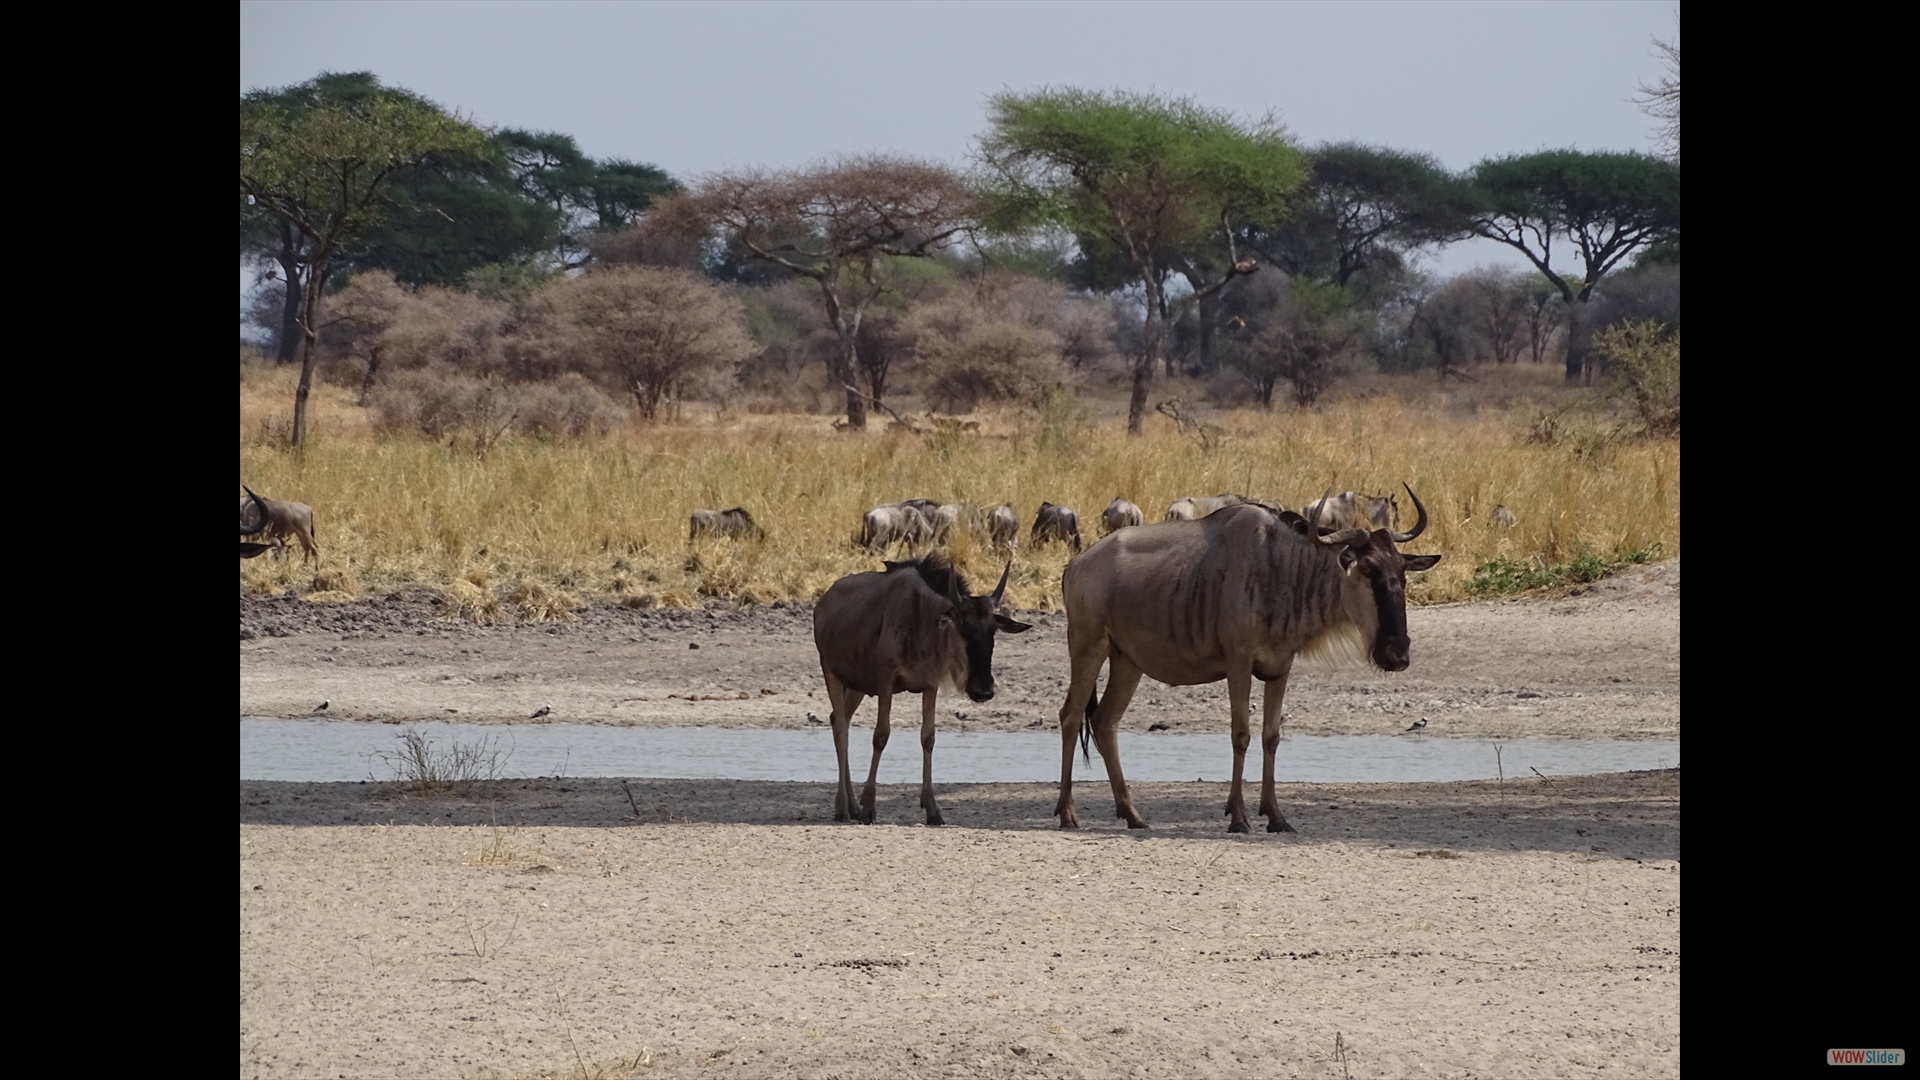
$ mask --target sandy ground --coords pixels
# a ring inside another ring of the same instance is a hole
[[[240,783],[240,1073],[265,1077],[772,1076],[784,1077],[1667,1076],[1679,1072],[1679,771],[1456,784],[1283,785],[1280,798],[1297,834],[1226,834],[1224,784],[1133,784],[1152,831],[1126,831],[1104,782],[1076,786],[1083,831],[1056,830],[1053,785],[940,785],[948,828],[920,826],[915,787],[882,787],[876,826],[833,825],[828,783],[523,779],[428,793],[393,784]],[[570,627],[441,628],[425,604],[404,599],[345,605],[242,600],[241,715],[305,715],[323,697],[353,717],[514,719],[549,699],[568,721],[802,727],[818,679],[805,611],[677,615],[594,610]],[[1572,597],[1413,611],[1414,667],[1405,674],[1306,673],[1291,696],[1294,733],[1381,732],[1419,711],[1439,734],[1678,735],[1678,563],[1669,563]],[[1056,615],[996,654],[1002,696],[942,726],[1008,730],[1052,723],[1065,621]],[[1145,685],[1125,723],[1225,729],[1225,702],[1215,690]]]
[[[368,720],[522,721],[548,703],[555,721],[656,726],[807,727],[809,714],[829,716],[807,607],[739,611],[637,611],[608,605],[585,609],[577,623],[473,627],[439,622],[429,601],[394,598],[342,604],[241,597],[240,715],[306,717],[323,699],[331,702],[327,715]],[[1303,663],[1290,681],[1287,704],[1289,734],[1377,734],[1403,730],[1413,718],[1429,717],[1429,735],[1677,738],[1680,716],[1678,559],[1600,582],[1576,596],[1412,608],[1409,614],[1413,666],[1401,674],[1365,669],[1319,670]],[[1066,618],[1058,613],[1022,615],[1036,626],[1024,634],[999,636],[994,659],[998,694],[978,706],[949,693],[940,704],[943,731],[1053,729],[1066,691]],[[1227,731],[1230,721],[1224,684],[1174,689],[1146,679],[1122,722],[1129,731],[1163,722],[1176,731]],[[868,702],[854,722],[871,725],[874,706]]]

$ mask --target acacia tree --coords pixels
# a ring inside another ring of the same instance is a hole
[[[868,396],[878,391],[871,386],[864,393],[854,384],[860,373],[858,347],[862,319],[869,305],[887,288],[884,263],[889,258],[927,258],[946,246],[974,224],[976,201],[960,177],[942,165],[902,157],[877,155],[842,159],[796,172],[748,171],[711,175],[697,185],[692,196],[705,219],[721,227],[738,254],[813,280],[819,288],[827,319],[840,344],[828,368],[833,385],[845,388],[848,425],[857,430],[866,427]]]
[[[479,153],[485,135],[465,120],[421,101],[375,95],[347,102],[324,102],[312,108],[291,109],[268,93],[254,93],[240,99],[239,192],[243,199],[283,220],[306,240],[306,271],[299,322],[303,340],[302,370],[296,393],[292,441],[297,446],[305,434],[307,404],[316,357],[319,300],[334,259],[342,247],[378,221],[383,211],[382,191],[398,171],[418,165],[434,153]]]
[[[745,310],[740,300],[691,272],[668,268],[625,266],[609,267],[555,286],[557,305],[580,336],[576,342],[581,364],[631,394],[645,418],[654,419],[664,398],[691,382],[731,382],[736,366],[757,351],[747,330]]]
[[[1256,271],[1257,262],[1240,257],[1235,241],[1236,228],[1251,220],[1278,220],[1286,214],[1284,201],[1306,175],[1304,158],[1272,116],[1247,125],[1186,99],[1119,91],[1104,93],[1069,88],[995,95],[989,102],[990,129],[979,140],[979,156],[995,195],[995,222],[1009,231],[1044,223],[1061,225],[1078,236],[1097,238],[1122,254],[1144,292],[1144,346],[1133,365],[1128,431],[1138,435],[1145,414],[1147,391],[1169,326],[1205,296],[1214,295],[1235,277]],[[1173,301],[1166,295],[1166,272],[1175,253],[1192,254],[1211,248],[1223,271],[1206,286]]]
[[[1680,220],[1680,173],[1676,165],[1636,153],[1587,153],[1565,150],[1483,161],[1472,170],[1468,226],[1476,234],[1520,250],[1558,290],[1572,315],[1574,301],[1586,304],[1605,275],[1636,249],[1678,239]],[[1564,238],[1575,250],[1582,265],[1581,277],[1573,280],[1552,265],[1555,238]],[[1570,349],[1566,376],[1570,382],[1580,377],[1579,357]]]

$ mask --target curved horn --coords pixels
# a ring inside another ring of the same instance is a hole
[[[270,516],[267,506],[262,498],[243,485],[243,489],[253,501],[258,511],[259,524],[251,529],[243,527],[239,530],[241,536],[255,535],[265,529],[270,522]]]
[[[1390,537],[1396,544],[1411,541],[1424,531],[1428,523],[1428,517],[1423,505],[1410,487],[1403,482],[1403,486],[1408,492],[1417,510],[1417,520],[1412,530],[1405,533],[1390,533]]]
[[[1320,499],[1310,504],[1307,508],[1306,520],[1308,525],[1308,538],[1320,541],[1324,543],[1329,541],[1321,540],[1318,531],[1320,516],[1325,507],[1326,501],[1332,495],[1330,486]]]
[[[1001,600],[1010,575],[1011,565],[1011,559],[1006,565],[999,583],[990,598],[991,605],[997,607]]]

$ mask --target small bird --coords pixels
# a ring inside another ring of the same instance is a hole
[[[808,722],[811,724],[819,724],[823,722],[813,713],[809,712],[807,715]]]
[[[1428,723],[1428,718],[1422,717],[1407,728],[1405,732],[1412,732],[1424,729]]]
[[[324,712],[330,707],[330,699],[322,702],[314,708],[313,713],[319,713]]]
[[[552,710],[550,704],[545,704],[528,718],[531,720],[536,720],[549,716]]]

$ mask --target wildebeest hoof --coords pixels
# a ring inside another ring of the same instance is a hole
[[[1240,820],[1236,820],[1230,823],[1229,830],[1230,833],[1247,833],[1251,831],[1248,823]]]
[[[925,823],[929,826],[944,826],[944,818],[939,815],[930,815]]]
[[[1268,820],[1267,827],[1267,831],[1271,833],[1280,832],[1292,833],[1297,831],[1282,818],[1275,817]]]
[[[1140,829],[1144,830],[1150,828],[1149,824],[1143,819],[1128,819],[1128,825],[1129,829]]]

